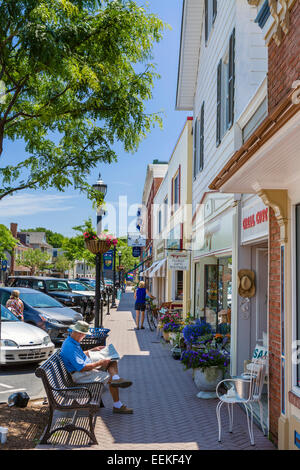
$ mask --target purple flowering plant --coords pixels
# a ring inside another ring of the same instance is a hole
[[[163,329],[163,331],[168,332],[172,332],[176,333],[182,329],[182,325],[179,324],[174,322],[172,322],[164,324]]]
[[[222,352],[216,349],[208,349],[210,348],[196,351],[192,350],[185,350],[182,354],[180,360],[185,366],[186,369],[194,369],[199,368],[203,370],[210,367],[216,366],[224,371],[226,370],[230,362],[230,356],[227,352]]]

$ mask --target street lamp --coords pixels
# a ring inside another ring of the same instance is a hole
[[[121,264],[121,260],[122,252],[120,251],[118,251],[119,263],[119,288],[121,288],[121,270],[120,268]]]
[[[116,272],[116,248],[114,244],[113,253],[113,284],[112,301],[111,308],[116,308],[117,306],[115,301],[116,295],[115,296]]]
[[[96,274],[95,297],[95,328],[99,328],[99,316],[101,293],[100,294],[101,273],[102,268],[101,264],[102,258],[102,254],[98,253],[96,256]],[[101,174],[99,172],[99,177],[97,181],[92,187],[102,195],[104,201],[107,191],[107,186],[101,178]],[[100,235],[102,231],[102,219],[105,212],[100,205],[97,209],[97,235]],[[103,312],[103,306],[101,302],[101,326],[102,328]]]

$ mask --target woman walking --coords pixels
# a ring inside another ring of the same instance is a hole
[[[145,304],[146,300],[146,295],[148,295],[151,299],[155,299],[155,297],[151,295],[145,287],[145,284],[142,280],[135,292],[134,296],[136,301],[135,303],[136,317],[136,330],[140,329],[139,328],[139,323],[140,311],[141,313],[141,329],[144,329],[143,323],[144,323],[145,310],[146,306]]]
[[[22,321],[24,321],[23,313],[24,309],[24,305],[22,301],[19,297],[21,293],[17,290],[13,290],[10,297],[7,301],[6,304],[6,308],[7,308],[13,313]]]

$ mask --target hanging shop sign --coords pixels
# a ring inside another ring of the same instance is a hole
[[[245,202],[244,206],[242,207],[241,230],[241,242],[243,243],[251,241],[257,239],[264,238],[268,236],[269,223],[269,209],[263,203],[260,198],[256,197],[252,198]]]
[[[104,270],[112,270],[113,264],[113,251],[109,251],[103,254],[103,262]]]
[[[128,233],[127,244],[130,247],[145,247],[146,245],[146,238],[144,237],[139,233]]]
[[[132,256],[135,257],[140,257],[141,253],[141,247],[132,247]]]
[[[190,256],[188,252],[169,252],[168,255],[168,268],[169,270],[180,271],[188,271],[190,268]]]

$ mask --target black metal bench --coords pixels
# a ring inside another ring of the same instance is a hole
[[[50,413],[47,427],[41,441],[41,444],[46,444],[53,433],[60,431],[66,431],[70,433],[74,431],[83,431],[90,437],[90,444],[97,444],[94,430],[96,422],[96,415],[100,407],[104,406],[102,402],[101,396],[104,390],[104,385],[100,382],[77,384],[73,382],[71,374],[66,369],[60,355],[60,350],[57,350],[47,361],[37,368],[35,372],[36,376],[42,379],[48,400]],[[58,427],[51,430],[54,411],[56,410],[63,411],[74,410],[75,414],[72,422]],[[89,414],[89,430],[75,425],[76,415],[79,410],[87,410]]]

